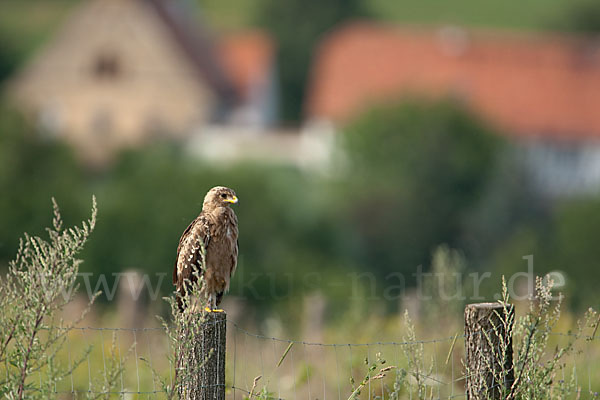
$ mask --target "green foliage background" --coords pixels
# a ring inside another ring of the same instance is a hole
[[[236,210],[240,220],[240,268],[231,291],[263,305],[275,303],[284,307],[314,289],[322,289],[339,305],[344,305],[353,289],[348,272],[369,272],[376,276],[379,295],[391,273],[403,273],[409,285],[414,283],[413,274],[418,265],[430,265],[430,253],[441,243],[463,250],[471,270],[495,271],[489,288],[495,288],[501,275],[526,269],[522,256],[533,253],[536,258],[536,274],[551,270],[566,270],[574,304],[589,304],[595,300],[595,242],[600,204],[596,198],[572,200],[550,205],[530,194],[511,147],[477,117],[451,102],[430,103],[414,100],[374,108],[348,126],[339,138],[343,152],[328,175],[311,173],[288,166],[245,164],[223,166],[207,165],[188,156],[182,147],[166,142],[120,154],[116,163],[105,171],[88,170],[79,164],[69,148],[41,134],[15,113],[4,107],[0,120],[0,216],[0,262],[3,266],[15,255],[16,239],[24,230],[36,234],[47,222],[49,198],[54,195],[62,205],[67,224],[84,215],[90,195],[96,193],[100,209],[96,231],[83,256],[83,271],[107,275],[133,268],[149,274],[167,274],[161,289],[167,293],[179,235],[199,212],[204,194],[210,186],[225,185],[235,188],[241,200]]]
[[[265,304],[275,297],[295,301],[295,294],[322,288],[342,305],[351,289],[346,277],[348,272],[374,272],[381,285],[392,271],[411,274],[418,265],[430,265],[430,252],[442,242],[464,251],[471,270],[496,271],[490,288],[499,286],[499,274],[524,270],[523,255],[535,254],[537,272],[565,270],[574,304],[598,303],[593,289],[598,281],[594,238],[600,225],[593,223],[600,213],[600,204],[595,197],[549,202],[537,196],[513,146],[503,142],[495,130],[457,105],[410,100],[374,108],[357,117],[338,138],[345,152],[327,177],[290,167],[252,164],[220,166],[206,165],[187,156],[184,149],[173,143],[157,143],[147,148],[123,152],[108,170],[96,171],[85,169],[66,145],[53,141],[2,103],[0,118],[0,267],[13,257],[22,231],[36,233],[47,224],[49,198],[54,195],[62,206],[65,219],[73,223],[86,213],[89,195],[97,193],[100,210],[97,229],[86,251],[83,270],[109,274],[133,267],[149,273],[166,273],[168,282],[179,235],[200,209],[203,195],[209,187],[219,184],[233,186],[241,197],[239,208],[242,253],[239,278],[234,281],[233,292]],[[255,25],[270,31],[277,41],[284,117],[292,121],[302,118],[301,107],[315,45],[328,31],[346,20],[365,17],[389,21],[432,24],[449,23],[537,30],[556,29],[583,32],[597,32],[599,14],[596,2],[567,0],[489,3],[461,0],[448,5],[435,2],[332,0],[312,4],[295,0],[229,1],[197,0],[202,16],[218,30],[228,31]],[[0,3],[0,91],[10,77],[48,37],[79,2],[74,0],[7,0]]]
[[[433,103],[411,101],[406,103],[389,105],[371,110],[348,127],[343,137],[348,156],[348,182],[352,201],[348,205],[350,214],[356,219],[365,252],[362,263],[386,274],[398,271],[409,273],[418,265],[426,265],[433,248],[441,243],[457,246],[464,231],[464,221],[481,197],[502,148],[501,140],[480,121],[451,102]]]

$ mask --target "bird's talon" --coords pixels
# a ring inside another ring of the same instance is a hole
[[[217,313],[221,313],[226,312],[222,309],[212,309],[209,307],[205,307],[205,309],[204,310],[209,313],[212,312]]]

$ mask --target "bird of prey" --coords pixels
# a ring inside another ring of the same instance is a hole
[[[210,310],[215,310],[221,301],[223,294],[229,289],[230,280],[236,269],[238,254],[238,227],[237,218],[230,206],[238,202],[238,198],[233,190],[226,187],[218,186],[209,190],[204,199],[202,210],[198,217],[191,222],[180,238],[173,276],[173,282],[176,287],[178,305],[182,312],[184,307],[182,298],[187,295],[185,285],[189,288],[197,283],[197,276],[203,277],[204,284],[199,293],[207,300]],[[204,248],[204,260],[201,248]]]

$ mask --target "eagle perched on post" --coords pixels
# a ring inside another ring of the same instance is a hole
[[[200,290],[208,301],[208,305],[213,311],[220,304],[223,294],[229,289],[230,280],[234,273],[237,265],[238,251],[238,227],[237,218],[230,205],[237,203],[238,199],[234,191],[226,187],[217,186],[209,190],[204,199],[202,210],[198,217],[191,222],[180,238],[177,253],[177,257],[173,274],[173,282],[176,287],[179,309],[183,310],[183,297],[187,295],[184,282],[189,286],[197,283],[196,275],[204,277],[204,287]],[[205,261],[202,257],[202,247],[204,247],[205,255]]]

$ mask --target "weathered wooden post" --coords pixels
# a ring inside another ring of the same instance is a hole
[[[503,305],[499,303],[479,303],[467,305],[465,309],[465,341],[467,376],[467,400],[477,400],[500,399],[506,396],[505,390],[509,389],[514,381],[512,331],[514,320],[514,305]]]
[[[182,329],[180,337],[181,342],[178,347],[178,368],[177,373],[178,387],[177,391],[181,400],[225,400],[225,365],[226,343],[226,312],[208,312],[208,313],[198,314],[185,322],[186,326]]]

